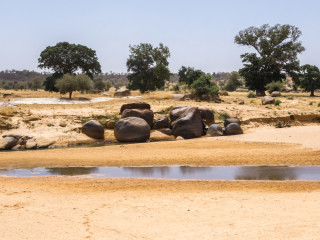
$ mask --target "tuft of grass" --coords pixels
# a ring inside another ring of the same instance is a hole
[[[313,105],[313,102],[309,102],[309,105]]]
[[[291,96],[286,98],[289,100],[293,100],[295,98]]]
[[[295,116],[292,114],[291,113],[290,118],[291,120],[295,120]]]
[[[279,106],[282,102],[281,100],[277,99],[276,99],[274,103],[275,106]]]
[[[51,123],[50,123],[46,125],[49,127],[53,127],[55,125]]]
[[[223,121],[231,117],[230,116],[228,113],[224,112],[222,113],[220,113],[218,118],[221,120],[223,120]]]
[[[159,112],[160,114],[169,115],[173,108],[173,106],[170,106],[168,107],[164,109],[163,109]]]
[[[256,98],[256,94],[254,92],[250,91],[247,96],[249,98]]]

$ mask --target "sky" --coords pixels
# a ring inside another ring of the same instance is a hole
[[[0,0],[0,70],[12,69],[21,70],[25,69],[40,71],[37,67],[40,54],[47,46],[53,46],[59,42],[66,41],[70,43],[82,44],[96,51],[103,72],[127,72],[126,63],[129,53],[129,45],[136,45],[140,43],[150,43],[157,47],[160,42],[170,49],[169,69],[173,72],[177,72],[181,66],[190,66],[208,72],[236,71],[243,66],[239,55],[253,50],[247,47],[239,46],[234,43],[234,38],[240,31],[252,26],[258,27],[264,24],[289,24],[298,27],[302,32],[301,40],[306,51],[298,56],[302,64],[310,64],[320,66],[320,0],[166,0],[19,0]]]

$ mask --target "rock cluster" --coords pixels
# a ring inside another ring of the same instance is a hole
[[[3,135],[0,139],[0,150],[8,150],[13,148],[18,149],[30,149],[47,148],[55,143],[56,142],[48,139],[41,138],[37,139],[33,137],[29,136],[25,136],[14,134],[9,134],[7,135]]]

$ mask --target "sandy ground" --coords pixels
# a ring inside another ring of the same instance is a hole
[[[320,183],[308,181],[279,182],[241,181],[177,181],[130,179],[93,179],[81,177],[50,177],[18,178],[0,177],[0,239],[9,240],[39,239],[43,240],[70,239],[205,239],[319,239],[320,225]],[[278,129],[256,122],[245,128],[246,134],[240,136],[218,137],[204,137],[199,139],[110,146],[90,148],[69,148],[27,151],[0,152],[0,168],[28,168],[52,166],[130,166],[153,165],[255,165],[273,164],[304,165],[320,165],[320,127],[317,122],[311,126],[295,127]],[[10,120],[21,127],[8,132],[23,132],[51,138],[57,137],[59,141],[88,141],[86,137],[73,131],[72,128],[81,126],[81,118],[99,114],[117,114],[121,105],[129,100],[119,99],[104,103],[87,104],[79,106],[34,105],[2,110],[4,120]],[[245,94],[236,93],[223,98],[225,102],[221,104],[171,101],[171,95],[145,95],[141,100],[149,102],[156,113],[170,106],[185,105],[199,105],[213,109],[218,113],[228,112],[232,117],[239,117],[243,119],[267,117],[287,116],[291,114],[318,114],[319,110],[317,106],[318,98],[309,98],[304,94],[281,97],[281,106],[261,106],[260,99],[247,99]],[[30,116],[39,117],[38,121],[23,123],[23,119]],[[54,97],[57,95],[40,92],[39,97]],[[20,97],[33,97],[34,93],[22,92]],[[67,123],[67,128],[60,128],[58,123],[63,120]],[[239,100],[245,100],[245,105],[238,105]],[[14,111],[12,118],[10,112]]]
[[[319,183],[311,182],[296,182],[292,183],[284,182],[267,183],[261,182],[211,182],[139,180],[103,180],[51,177],[49,178],[32,178],[26,179],[0,178],[0,239],[28,239],[57,240],[102,239],[205,239],[297,239],[302,240],[319,239],[320,225],[319,221],[320,187]]]

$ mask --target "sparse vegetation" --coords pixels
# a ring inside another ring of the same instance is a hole
[[[256,94],[254,92],[250,91],[247,96],[249,98],[256,98]]]
[[[280,99],[276,99],[274,103],[275,106],[279,106],[282,102]]]
[[[281,92],[284,86],[284,85],[285,84],[280,81],[272,81],[272,82],[266,85],[266,87],[267,91],[271,94],[272,92],[277,91]]]
[[[220,113],[218,118],[223,121],[231,117],[230,116],[228,113],[224,112],[222,113]]]

